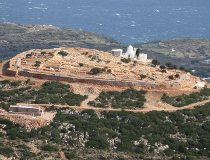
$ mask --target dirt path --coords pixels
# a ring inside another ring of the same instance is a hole
[[[166,111],[173,112],[179,110],[187,109],[192,109],[196,106],[205,105],[203,104],[210,103],[210,99],[204,101],[191,104],[186,106],[180,107],[174,107],[168,104],[164,103],[160,101],[156,102],[156,105],[154,102],[150,103],[146,102],[145,104],[145,108],[143,109],[136,110],[124,109],[125,111],[140,112],[145,112],[143,113],[149,112],[154,110],[159,111]],[[88,98],[86,102],[84,100],[83,105],[79,106],[67,106],[70,108],[74,109],[78,111],[81,111],[85,109],[92,109],[96,111],[96,112],[105,111],[121,111],[122,109],[104,108],[92,107],[88,105],[87,106]],[[64,107],[66,107],[66,105],[55,105],[55,107],[59,108]],[[94,97],[98,97],[95,95],[90,99],[94,99]],[[46,104],[42,104],[43,106]]]
[[[61,160],[66,160],[66,158],[64,152],[60,152]]]
[[[90,101],[92,101],[96,99],[99,95],[100,94],[93,94],[95,95],[92,94],[87,96],[89,97],[84,101],[82,102],[80,107],[83,108],[89,108],[90,107],[87,103]]]

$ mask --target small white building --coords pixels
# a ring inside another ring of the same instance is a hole
[[[9,111],[10,113],[19,114],[25,114],[34,115],[39,116],[37,115],[41,116],[42,114],[42,109],[41,111],[40,107],[25,106],[19,105],[10,105]]]
[[[137,59],[144,62],[147,60],[147,54],[141,53],[140,53],[138,58]]]
[[[210,66],[210,60],[203,60],[200,65],[205,66]]]
[[[118,56],[122,56],[123,49],[112,49],[111,51],[112,55]]]

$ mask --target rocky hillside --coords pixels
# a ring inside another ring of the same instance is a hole
[[[147,43],[141,44],[135,44],[136,47],[139,47],[145,50],[149,50],[169,56],[175,56],[181,58],[200,59],[204,59],[209,58],[210,50],[210,39],[192,38],[177,38],[175,39],[163,40],[155,41]]]
[[[13,57],[15,55],[21,52],[31,49],[38,49],[66,47],[78,47],[89,48],[107,51],[113,48],[122,48],[126,46],[108,37],[84,31],[73,29],[59,28],[59,27],[40,25],[25,25],[10,23],[6,23],[0,22],[0,57],[1,59]]]

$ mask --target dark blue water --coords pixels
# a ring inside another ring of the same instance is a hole
[[[13,22],[23,24],[35,24],[52,25],[60,27],[78,29],[93,32],[111,37],[122,43],[129,44],[165,39],[187,37],[210,38],[210,0],[108,0],[104,1],[100,0],[0,0],[0,21],[9,22]]]

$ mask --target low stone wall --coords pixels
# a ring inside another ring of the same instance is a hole
[[[6,75],[12,76],[16,76],[17,75],[17,71],[7,69],[6,71]]]
[[[120,80],[98,79],[95,77],[91,77],[93,78],[88,77],[84,78],[85,77],[66,76],[61,76],[49,74],[50,75],[43,73],[38,73],[27,71],[16,71],[9,69],[8,69],[6,73],[8,75],[13,76],[17,75],[17,74],[21,76],[32,77],[42,79],[52,80],[59,81],[63,81],[71,83],[77,83],[75,82],[84,83],[88,83],[100,85],[106,85],[119,86],[123,86],[134,87],[132,86],[139,87],[145,87],[154,88],[158,87],[165,88],[181,88],[189,86],[195,84],[195,80],[193,79],[189,79],[177,81],[170,81],[167,83],[160,83],[162,84],[157,83],[147,82],[132,81]]]
[[[188,79],[181,81],[169,81],[168,83],[164,83],[158,84],[160,83],[144,82],[140,82],[130,81],[122,80],[124,81],[118,80],[100,79],[94,78],[96,77],[88,78],[80,77],[64,76],[50,75],[43,73],[36,73],[28,71],[19,71],[17,74],[21,76],[32,77],[42,79],[52,80],[59,81],[63,81],[71,83],[77,83],[75,82],[84,83],[88,83],[100,85],[122,86],[134,87],[145,87],[154,88],[158,87],[165,88],[181,88],[189,86],[194,84],[195,83],[194,79]],[[13,71],[9,69],[7,70],[7,74],[12,75],[12,76],[16,75],[16,71]]]
[[[90,83],[100,85],[106,85],[123,86],[127,86],[131,87],[135,85],[136,84],[132,82],[120,81],[110,80],[94,79],[94,76],[93,79],[89,78],[80,78],[65,76],[48,75],[40,73],[33,73],[25,71],[20,71],[19,70],[18,75],[24,76],[37,78],[51,80],[59,81],[63,81],[72,83],[76,82],[85,83]],[[144,84],[143,84],[141,85],[146,85]],[[140,87],[140,84],[139,85]]]

